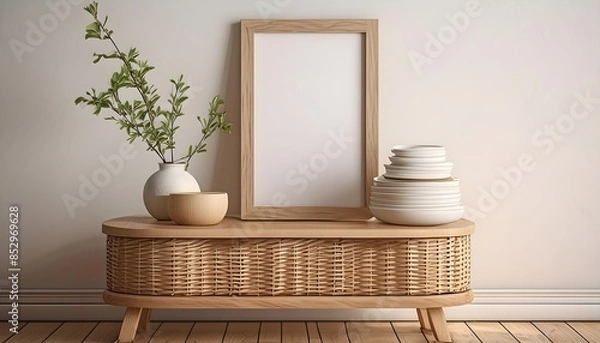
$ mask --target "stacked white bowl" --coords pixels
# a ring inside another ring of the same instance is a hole
[[[385,164],[386,173],[375,178],[371,188],[370,205],[371,211],[375,217],[382,221],[394,224],[405,225],[439,225],[455,221],[461,218],[464,212],[464,208],[461,203],[461,195],[459,187],[459,180],[451,176],[453,163],[446,161],[446,152],[445,147],[438,145],[397,145],[392,148],[393,156],[389,157],[391,164]]]

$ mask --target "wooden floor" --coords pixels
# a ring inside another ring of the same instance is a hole
[[[436,342],[431,335],[421,333],[417,322],[152,322],[149,329],[137,337],[135,342],[169,343],[186,342],[211,343],[240,343],[244,342],[261,343],[273,342],[292,343],[335,343],[339,342],[350,343],[366,342],[371,343],[431,343]],[[581,342],[600,343],[600,322],[450,322],[449,327],[455,343],[497,343],[532,342],[576,343]],[[18,335],[11,335],[9,331],[9,323],[0,323],[0,342],[40,343],[44,342],[69,343],[91,342],[106,343],[116,342],[120,325],[116,322],[35,322],[23,323]]]

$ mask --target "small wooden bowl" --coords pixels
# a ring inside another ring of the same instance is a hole
[[[168,196],[167,203],[167,210],[170,218],[178,224],[185,225],[214,225],[219,223],[224,217],[228,208],[228,194],[224,192],[188,192],[184,193],[172,193]]]

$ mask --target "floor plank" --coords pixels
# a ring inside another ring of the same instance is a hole
[[[315,322],[308,322],[306,323],[309,342],[310,343],[322,343],[318,330],[317,325]]]
[[[260,324],[259,322],[230,322],[227,328],[223,343],[255,343],[258,341],[258,337]]]
[[[359,343],[366,342],[387,343],[436,343],[431,333],[422,333],[418,322],[385,322],[251,322],[151,322],[146,330],[138,333],[134,343],[158,343],[244,343]],[[449,322],[448,326],[454,343],[593,343],[600,342],[600,322],[556,322]],[[0,342],[21,343],[50,343],[54,342],[69,343],[115,343],[118,337],[121,322],[29,322],[22,325],[18,335],[9,335],[10,324],[3,321],[0,325]]]
[[[12,327],[11,323],[5,322],[0,322],[0,342],[3,342],[14,335],[11,331],[9,331]],[[17,328],[17,332],[19,332],[26,324],[26,322],[19,322],[19,327]]]
[[[318,322],[317,325],[318,330],[323,343],[350,343],[347,337],[346,328],[344,322]]]
[[[62,323],[60,322],[30,322],[22,328],[17,335],[13,336],[5,342],[9,343],[38,343],[42,342],[52,334]]]
[[[224,337],[228,322],[196,322],[193,327],[186,342],[187,343],[221,343]]]
[[[569,322],[568,324],[582,336],[590,342],[600,342],[600,322]]]
[[[552,343],[539,329],[532,324],[528,322],[504,322],[500,323],[521,343]]]
[[[306,324],[305,322],[282,322],[282,343],[308,343],[308,336]]]
[[[478,338],[485,343],[514,343],[519,342],[513,338],[513,337],[500,323],[496,322],[467,322],[467,324]]]
[[[193,322],[164,322],[156,331],[152,337],[149,342],[152,343],[185,343],[188,336],[189,335],[194,324]]]
[[[349,340],[353,343],[367,343],[371,342],[386,343],[399,343],[393,328],[390,322],[348,322],[346,324]]]
[[[44,343],[54,343],[77,342],[82,342],[92,331],[98,324],[97,322],[64,322],[46,341],[45,339]]]
[[[394,322],[393,327],[397,336],[402,343],[428,343],[426,338],[421,331],[419,322]]]
[[[463,322],[448,322],[448,326],[451,336],[455,343],[481,343],[481,342],[468,326]]]
[[[281,326],[281,322],[262,322],[260,328],[260,336],[258,342],[261,343],[281,343],[282,335]]]
[[[82,343],[102,343],[115,342],[118,338],[121,323],[117,322],[100,322],[91,332],[85,339]]]
[[[563,343],[561,342],[570,343],[582,343],[587,342],[579,334],[564,322],[534,322],[533,324],[549,338],[552,342],[557,343]]]

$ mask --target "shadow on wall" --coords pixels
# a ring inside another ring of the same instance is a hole
[[[225,108],[228,120],[233,124],[232,135],[223,134],[219,135],[219,140],[217,156],[215,162],[215,172],[212,184],[214,190],[227,192],[229,196],[229,214],[239,214],[241,206],[241,160],[240,148],[241,142],[241,91],[240,87],[241,77],[241,31],[240,23],[231,24],[231,29],[225,66],[220,93],[225,101]]]

